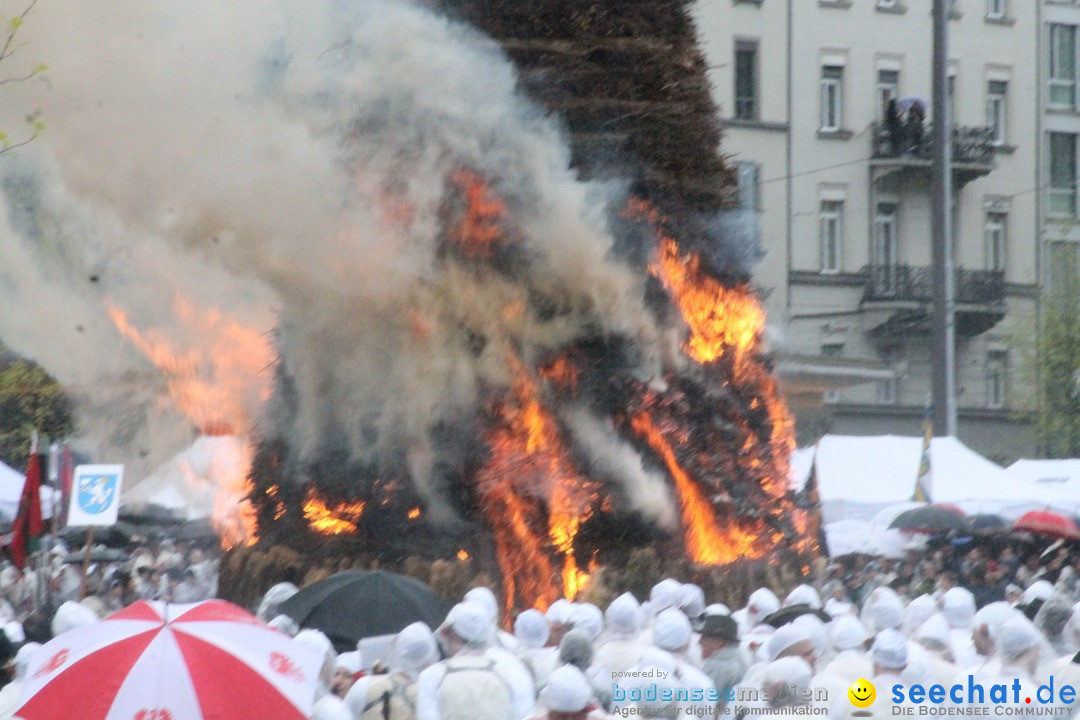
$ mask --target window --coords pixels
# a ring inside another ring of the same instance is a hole
[[[735,118],[745,120],[758,120],[758,103],[757,99],[758,85],[758,52],[757,43],[752,41],[737,41],[735,48]]]
[[[1075,107],[1076,95],[1075,89],[1076,85],[1076,26],[1051,23],[1049,50],[1050,54],[1049,85],[1049,105],[1070,108]]]
[[[877,118],[879,122],[885,120],[885,111],[890,100],[898,99],[899,91],[899,72],[891,70],[879,70],[877,84]]]
[[[883,9],[890,9],[895,8],[897,4],[896,0],[877,0],[877,7]]]
[[[820,211],[821,268],[822,273],[835,273],[840,271],[842,267],[842,255],[843,201],[822,201]]]
[[[737,178],[738,208],[755,211],[760,209],[759,194],[759,164],[749,161],[740,161],[737,166]]]
[[[883,294],[892,294],[896,292],[897,280],[897,203],[878,203],[875,214],[874,281],[877,292]]]
[[[1006,111],[1007,83],[1003,81],[992,81],[988,81],[987,94],[987,126],[991,129],[994,145],[1004,145],[1006,137]]]
[[[842,101],[843,67],[837,66],[824,66],[822,70],[821,93],[821,131],[839,131],[842,126]]]
[[[987,12],[986,17],[989,19],[1003,19],[1006,14],[1006,0],[987,0]]]
[[[1049,184],[1048,215],[1074,217],[1076,213],[1076,175],[1077,165],[1076,156],[1077,146],[1075,133],[1050,133],[1049,152],[1050,180]]]
[[[1080,257],[1076,243],[1069,241],[1050,241],[1049,246],[1049,258],[1048,279],[1049,291],[1052,302],[1058,302],[1071,297],[1076,293],[1079,279],[1078,268]]]
[[[1008,358],[1007,351],[993,350],[988,352],[986,368],[987,388],[987,408],[998,409],[1005,407],[1008,365]]]
[[[991,270],[1003,272],[1006,268],[1006,228],[1007,214],[998,212],[989,212],[986,218],[985,232],[986,244],[986,267]]]

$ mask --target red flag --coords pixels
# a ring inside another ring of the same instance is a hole
[[[20,569],[25,567],[28,555],[37,549],[38,542],[44,531],[44,522],[42,516],[40,497],[41,477],[41,467],[36,442],[32,447],[18,511],[14,522],[11,552],[13,560]]]

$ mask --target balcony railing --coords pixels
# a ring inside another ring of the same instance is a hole
[[[934,136],[928,127],[924,127],[921,133],[914,133],[907,127],[902,128],[895,138],[883,122],[874,126],[872,154],[873,159],[897,159],[932,160]],[[993,129],[985,127],[954,127],[952,131],[953,144],[952,149],[952,163],[959,165],[976,165],[993,166],[995,149]]]
[[[893,301],[928,303],[933,301],[933,268],[901,265],[884,265],[869,268],[868,282],[863,297],[863,301]],[[1003,271],[956,269],[955,274],[955,300],[957,304],[976,305],[995,305],[1001,303],[1005,296],[1005,280]]]

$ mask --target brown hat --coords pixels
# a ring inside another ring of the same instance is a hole
[[[738,642],[738,630],[736,621],[728,615],[707,615],[704,620],[700,634],[703,637],[716,637],[731,643]]]

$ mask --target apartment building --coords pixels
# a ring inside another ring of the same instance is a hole
[[[715,97],[725,125],[723,152],[739,165],[741,181],[756,182],[760,241],[767,254],[754,277],[765,296],[781,380],[797,417],[801,442],[810,442],[825,432],[859,434],[918,434],[930,395],[932,187],[932,21],[930,0],[702,0],[695,9],[700,39],[711,66]],[[1007,460],[1036,452],[1030,412],[1035,400],[1027,369],[1038,321],[1039,265],[1039,3],[1026,0],[954,0],[950,12],[949,108],[953,119],[953,228],[956,289],[958,423],[960,439],[992,458]],[[1076,169],[1076,145],[1055,136],[1054,145],[1062,156],[1072,147],[1072,166],[1051,168],[1059,175]],[[1060,47],[1075,48],[1076,35],[1057,29]],[[900,123],[886,122],[891,100],[897,106]],[[1075,52],[1060,61],[1075,74]],[[1058,100],[1075,97],[1059,88]]]
[[[1080,4],[1073,0],[1040,0],[1039,42],[1041,46],[1039,84],[1041,92],[1038,136],[1042,146],[1037,155],[1040,165],[1041,207],[1039,215],[1039,234],[1042,241],[1043,283],[1048,297],[1062,291],[1074,291],[1077,286],[1080,232],[1077,190],[1078,153],[1080,149],[1080,102],[1077,89],[1078,77],[1077,44],[1080,39]]]

